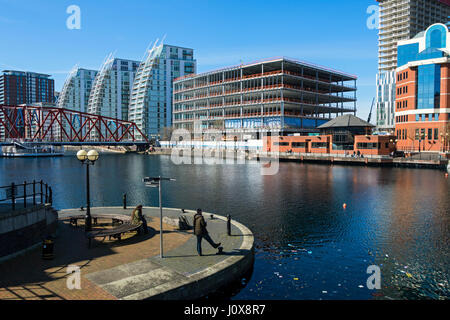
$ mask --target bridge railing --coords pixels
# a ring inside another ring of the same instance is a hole
[[[22,204],[24,209],[30,206],[35,206],[38,204],[53,204],[53,195],[52,188],[47,184],[42,181],[37,181],[33,180],[32,182],[25,181],[24,183],[20,184],[11,183],[10,185],[6,186],[0,186],[0,203],[6,204],[7,207],[11,206],[12,211],[15,211]]]
[[[32,106],[14,106],[0,105],[0,140],[12,139],[26,139],[34,141],[63,142],[119,142],[128,141],[149,142],[148,137],[144,135],[136,123],[124,120],[112,118],[97,114],[92,114],[63,108]]]

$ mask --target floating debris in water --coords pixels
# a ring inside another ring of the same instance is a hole
[[[364,286],[362,285],[357,286],[360,288],[364,288]]]
[[[325,291],[322,291],[323,294],[327,294],[329,292]]]

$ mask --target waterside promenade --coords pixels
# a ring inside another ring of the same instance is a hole
[[[181,149],[159,148],[148,154],[155,155],[171,155],[174,153],[181,157],[185,154],[189,154],[193,157],[199,154],[206,154],[210,157],[214,158],[225,159],[229,157],[236,159],[253,160],[260,160],[269,161],[274,160],[285,161],[310,162],[350,165],[362,165],[383,166],[400,167],[421,168],[446,169],[450,162],[448,159],[441,155],[433,153],[419,153],[409,157],[398,157],[394,158],[389,156],[370,155],[366,155],[362,157],[352,157],[350,154],[346,156],[342,154],[296,153],[278,152],[280,153],[271,152],[267,153],[251,150],[247,151],[239,150],[229,150],[219,149],[219,153],[216,149]]]
[[[227,235],[226,218],[216,215],[211,219],[211,213],[204,213],[210,234],[214,241],[223,243],[224,251],[222,255],[216,255],[216,251],[204,240],[202,244],[204,256],[198,257],[196,250],[196,238],[191,231],[179,231],[177,227],[169,224],[170,220],[163,219],[164,239],[164,259],[159,257],[159,208],[146,208],[142,211],[146,217],[150,231],[148,235],[129,234],[121,240],[98,239],[92,243],[92,249],[88,248],[83,226],[73,227],[64,217],[83,214],[79,209],[65,210],[59,211],[59,220],[53,260],[42,260],[40,248],[34,249],[22,255],[0,264],[0,300],[114,300],[118,299],[129,300],[153,299],[159,300],[197,299],[207,296],[220,288],[238,280],[252,268],[254,259],[253,238],[251,231],[241,224],[233,221],[231,228],[231,236]],[[80,266],[81,289],[69,289],[67,285],[70,274],[68,274],[69,266]],[[132,215],[132,208],[107,207],[91,209],[92,214]],[[170,219],[177,219],[181,213],[181,209],[172,209],[164,208],[163,215]],[[187,210],[184,214],[192,226],[194,211]],[[111,222],[106,220],[99,220],[99,224]]]

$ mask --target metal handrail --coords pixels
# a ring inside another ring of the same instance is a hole
[[[11,183],[10,185],[6,186],[0,186],[0,191],[5,189],[5,196],[3,199],[0,192],[0,202],[11,201],[12,210],[15,211],[18,200],[22,199],[23,201],[24,208],[27,208],[27,199],[32,198],[33,200],[33,206],[37,205],[38,203],[43,204],[53,204],[53,195],[52,188],[46,183],[41,180],[37,182],[38,181],[33,180],[33,182],[28,182],[24,181],[24,183],[20,184]],[[32,186],[32,190],[28,193],[27,187]]]

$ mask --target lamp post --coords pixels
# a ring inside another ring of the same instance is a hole
[[[163,256],[163,226],[162,219],[163,221],[162,200],[162,181],[176,181],[176,179],[170,178],[165,178],[160,176],[158,177],[147,177],[143,179],[143,181],[147,187],[158,188],[159,190],[159,196],[160,218],[160,257],[162,260]]]
[[[87,205],[86,203],[87,208],[85,220],[85,232],[91,231],[92,227],[92,219],[90,209],[90,193],[89,170],[89,166],[94,164],[98,160],[99,156],[98,152],[94,150],[87,152],[84,150],[80,150],[77,154],[77,158],[81,163],[86,165],[86,197]]]

